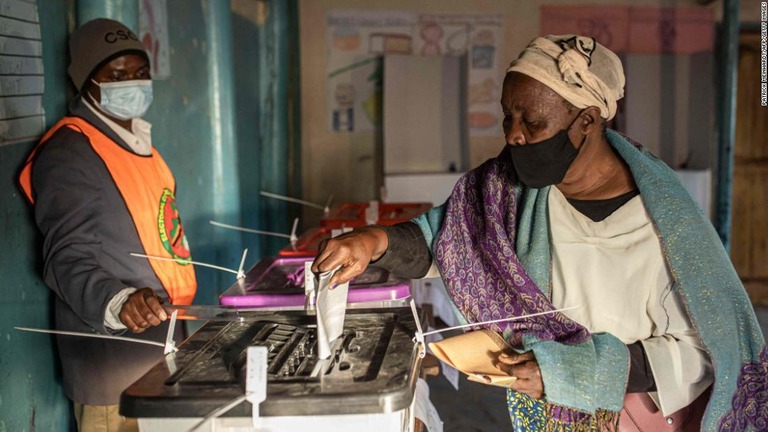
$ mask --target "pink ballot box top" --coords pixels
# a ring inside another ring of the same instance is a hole
[[[244,307],[272,307],[301,306],[305,304],[304,281],[304,263],[313,259],[312,257],[279,257],[262,260],[249,271],[245,278],[239,280],[220,296],[220,305]],[[349,289],[348,303],[357,303],[406,299],[410,294],[409,281],[395,276],[386,270],[370,266],[364,273],[351,281]]]

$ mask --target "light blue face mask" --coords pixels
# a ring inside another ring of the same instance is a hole
[[[99,83],[94,81],[94,83],[100,87],[101,99],[99,104],[101,109],[105,112],[116,118],[123,120],[128,120],[142,117],[147,111],[153,100],[152,81],[148,79],[144,80],[130,80],[124,81]]]

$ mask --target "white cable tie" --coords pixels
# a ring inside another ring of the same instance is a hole
[[[237,279],[243,279],[247,276],[246,275],[244,271],[244,265],[248,251],[247,247],[243,253],[239,267],[237,273]]]
[[[223,228],[262,235],[266,235],[290,239],[292,237],[288,234],[280,233],[268,231],[258,230],[226,224],[210,220],[209,223],[212,225]]]
[[[296,233],[297,233],[299,218],[295,218],[294,221],[290,236],[289,235],[290,242],[291,244],[295,244],[297,242],[298,238]]]
[[[135,253],[130,253],[131,256],[140,257],[151,259],[166,261],[172,261],[182,263],[189,263],[200,266],[207,267],[228,272],[238,275],[238,271],[227,268],[210,264],[194,261],[182,259],[153,256]]]
[[[174,335],[175,331],[176,322],[178,313],[178,310],[174,310],[172,314],[171,314],[169,326],[164,347],[164,356],[178,351],[175,345]]]
[[[67,336],[88,337],[92,338],[116,340],[128,342],[140,343],[154,346],[165,347],[164,343],[121,336],[106,335],[89,333],[68,331],[41,329],[22,327],[13,327],[18,330],[41,333],[65,335]]]
[[[416,343],[422,345],[419,353],[420,358],[424,358],[426,354],[425,334],[423,333],[420,321],[414,299],[411,296],[410,301],[410,307],[416,324],[417,330],[414,338]]]
[[[216,409],[205,417],[199,422],[190,429],[189,428],[188,432],[194,432],[198,430],[203,426],[209,421],[213,419],[217,418],[225,414],[236,406],[245,401],[250,394],[251,393],[245,392],[244,394],[237,397],[228,402],[220,407]]]
[[[263,196],[300,204],[319,209],[324,211],[324,207],[318,204],[307,201],[294,198],[269,192],[262,191],[259,193]]]
[[[532,317],[561,312],[574,309],[581,307],[580,305],[559,309],[548,311],[525,315],[515,317],[511,317],[475,323],[465,324],[441,329],[427,332],[422,335],[427,336],[447,331],[464,328],[478,326],[500,322],[511,321]]]

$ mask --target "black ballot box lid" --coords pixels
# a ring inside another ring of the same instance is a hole
[[[242,312],[238,318],[228,321],[209,321],[179,346],[178,352],[168,355],[121,394],[120,414],[134,418],[167,418],[204,417],[244,394],[246,353],[248,346],[259,345],[268,347],[267,399],[259,405],[260,416],[338,415],[398,412],[411,404],[420,365],[419,348],[414,342],[416,324],[410,308],[348,309],[346,315],[343,335],[335,341],[330,360],[317,359],[316,316],[312,310]],[[243,402],[228,412],[226,416],[251,417],[250,402]]]

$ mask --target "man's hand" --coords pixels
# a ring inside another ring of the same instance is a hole
[[[375,227],[362,227],[350,232],[328,240],[320,245],[317,257],[312,264],[311,270],[315,273],[319,273],[332,270],[340,266],[343,268],[334,275],[330,282],[332,286],[344,283],[363,273],[371,261],[379,258],[386,252],[388,245],[388,239],[385,231]]]
[[[544,393],[543,383],[537,361],[533,352],[529,351],[521,354],[515,353],[508,354],[502,353],[497,359],[497,367],[503,372],[507,374],[518,378],[510,387],[510,389],[526,394],[535,399],[541,399]]]
[[[130,295],[123,305],[119,314],[120,321],[132,332],[137,333],[141,333],[151,326],[157,326],[167,319],[167,315],[161,305],[162,300],[154,294],[151,288],[142,288]]]

